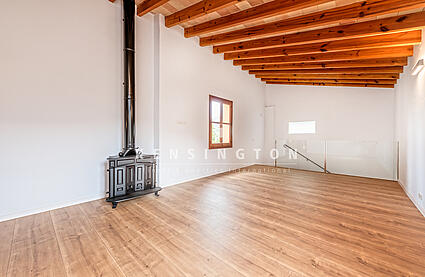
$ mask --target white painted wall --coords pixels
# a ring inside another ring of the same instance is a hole
[[[212,54],[212,48],[201,48],[197,39],[184,39],[183,30],[179,27],[167,29],[161,21],[160,40],[160,116],[160,138],[161,160],[160,176],[162,185],[168,185],[213,174],[225,170],[237,168],[257,162],[253,149],[263,147],[263,132],[264,85],[253,77],[233,66],[230,61],[224,61],[222,56]],[[226,160],[219,160],[216,150],[208,150],[208,125],[209,93],[233,101],[234,108],[233,149],[226,149]],[[245,149],[245,160],[237,160],[235,151],[240,148]],[[177,159],[171,158],[169,152],[175,149],[179,152]],[[188,149],[193,149],[194,159],[188,159]],[[207,159],[203,156],[207,153]]]
[[[154,29],[155,23],[155,19],[152,14],[148,14],[142,17],[136,17],[136,145],[140,147],[143,152],[148,153],[154,153],[155,129],[155,93],[155,72],[153,69],[155,66],[155,33]],[[121,52],[117,53],[121,57],[122,50]],[[121,90],[117,92],[120,94]]]
[[[378,140],[393,139],[394,135],[394,89],[333,87],[292,86],[278,85],[267,85],[266,90],[266,105],[275,105],[275,125],[275,135],[279,138],[323,140]],[[288,121],[308,121],[311,120],[316,120],[316,134],[298,135],[288,135]]]
[[[1,1],[0,8],[0,151],[3,157],[0,161],[0,185],[3,199],[0,203],[0,219],[4,219],[97,198],[104,196],[104,165],[105,157],[120,149],[120,103],[122,98],[120,94],[122,74],[120,8],[102,0],[84,1],[46,0],[44,1]]]
[[[328,168],[331,172],[345,174],[392,179],[395,172],[394,156],[395,152],[394,135],[394,102],[395,96],[394,89],[364,88],[333,87],[291,86],[273,85],[266,85],[266,106],[275,106],[274,132],[280,148],[284,140],[292,140],[291,144],[300,151],[317,162],[323,164],[325,151],[324,141],[328,141]],[[316,121],[316,134],[288,135],[288,121],[311,121]],[[292,167],[313,170],[321,169],[302,159],[295,161],[288,161],[288,153],[285,151],[286,156],[278,161]]]
[[[425,69],[417,76],[411,76],[411,70],[418,60],[425,58],[425,45],[424,40],[422,44],[415,47],[414,56],[409,59],[409,64],[402,75],[396,88],[396,136],[400,143],[400,177],[399,181],[411,199],[422,212],[425,216],[425,119]],[[419,192],[423,195],[422,200],[419,197]],[[423,31],[423,39],[425,36],[425,31]]]
[[[0,152],[4,158],[0,159],[0,187],[4,197],[0,204],[0,220],[21,216],[103,197],[105,192],[105,157],[120,152],[122,136],[122,29],[120,0],[113,4],[106,0],[77,1],[55,0],[39,1],[1,1],[0,9]],[[234,100],[235,104],[235,147],[262,147],[262,111],[263,103],[262,86],[256,81],[207,49],[201,49],[194,40],[185,40],[180,29],[166,30],[151,14],[137,19],[136,27],[137,120],[137,141],[146,153],[152,153],[155,147],[186,149],[192,147],[199,149],[207,146],[207,126],[208,92]],[[197,169],[172,175],[167,169],[175,165],[161,159],[161,167],[165,169],[161,174],[162,185],[168,185],[210,174],[199,170],[206,167],[215,170],[239,167],[234,158],[228,159],[230,165],[218,166],[221,161],[211,157],[200,165],[202,158],[198,156],[192,163],[181,163],[182,169]],[[251,155],[247,163],[254,162]]]

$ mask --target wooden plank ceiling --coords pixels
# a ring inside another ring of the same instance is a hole
[[[421,29],[425,27],[425,0],[255,0],[137,0],[138,14],[142,15],[148,12],[159,13],[165,15],[165,26],[170,27],[178,25],[184,28],[185,37],[199,36],[200,46],[212,46],[213,54],[224,54],[224,59],[233,60],[233,64],[269,84],[331,86],[374,87],[393,88],[407,63],[407,57],[413,56],[413,46],[421,43]]]

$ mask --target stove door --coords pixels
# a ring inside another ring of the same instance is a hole
[[[115,184],[114,189],[114,197],[121,196],[126,194],[126,180],[125,167],[119,167],[114,169]]]
[[[136,167],[136,180],[135,191],[139,191],[144,190],[145,185],[144,182],[144,177],[145,169],[143,164],[137,164]]]
[[[145,166],[145,189],[149,189],[153,188],[154,174],[153,170],[154,168],[152,163],[146,163]]]

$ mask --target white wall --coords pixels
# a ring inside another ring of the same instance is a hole
[[[425,216],[425,118],[425,69],[417,76],[411,76],[411,71],[417,60],[425,58],[425,43],[420,44],[422,45],[416,46],[413,57],[409,58],[409,64],[402,75],[398,85],[396,87],[396,136],[400,143],[400,182],[411,199],[422,212]],[[422,201],[419,197],[419,193],[423,194]],[[423,31],[423,39],[425,36],[425,31]]]
[[[257,162],[253,149],[263,147],[263,131],[264,85],[254,78],[233,65],[230,61],[224,61],[222,55],[213,55],[211,48],[201,48],[197,39],[184,39],[183,30],[179,27],[167,29],[161,21],[160,40],[160,116],[160,135],[161,163],[160,174],[161,182],[164,186],[212,174],[216,172],[237,168]],[[209,93],[233,101],[234,108],[233,149],[226,149],[226,160],[218,159],[217,150],[208,150],[208,125]],[[235,153],[235,149],[244,148],[245,160],[237,160]],[[170,158],[170,150],[176,149],[178,153],[177,159]],[[188,149],[193,149],[194,159],[188,159]],[[203,158],[206,150],[207,159]]]
[[[0,159],[0,188],[4,194],[0,206],[0,221],[11,218],[104,197],[105,189],[105,158],[119,152],[122,144],[122,26],[120,1],[95,0],[87,1],[46,0],[42,1],[1,1],[0,9],[0,152],[4,158]],[[235,147],[262,147],[262,110],[263,104],[262,85],[218,56],[213,55],[209,49],[199,47],[195,40],[186,40],[178,27],[168,31],[153,15],[146,15],[136,20],[137,143],[147,153],[152,153],[155,147],[185,149],[192,147],[199,149],[207,146],[207,127],[208,92],[234,100],[235,104]],[[168,185],[210,174],[197,169],[206,167],[214,170],[239,167],[234,158],[227,160],[231,164],[220,168],[218,159],[210,157],[206,162],[199,155],[189,166],[187,162],[181,168],[196,168],[196,172],[179,172],[176,176],[166,170],[174,165],[162,160],[161,185]],[[254,162],[251,155],[247,163]],[[193,167],[201,162],[203,166]]]
[[[328,142],[327,154],[328,170],[334,173],[393,179],[395,174],[394,155],[395,150],[394,135],[394,104],[395,94],[394,89],[366,88],[297,86],[267,85],[265,102],[267,106],[274,106],[274,133],[277,141],[292,140],[292,145],[319,163],[324,164],[325,146],[324,141]],[[316,121],[316,134],[288,135],[288,121],[311,121]],[[279,161],[287,166],[312,170],[319,170],[321,169],[302,159],[295,161],[288,161],[288,152],[283,152],[287,155]],[[278,144],[278,149],[283,148]]]
[[[392,140],[394,136],[394,89],[331,87],[293,86],[271,85],[267,85],[266,90],[266,105],[275,105],[275,135],[279,138],[323,140],[383,140],[388,139]],[[316,134],[302,135],[288,135],[288,121],[307,121],[310,120],[316,120]]]
[[[0,5],[0,77],[0,152],[3,157],[0,161],[0,183],[3,199],[0,203],[0,220],[100,197],[104,195],[104,161],[107,156],[120,149],[121,97],[120,93],[122,76],[120,8],[102,0],[84,1],[46,0],[44,1],[2,1]]]
[[[136,17],[136,145],[140,147],[143,152],[148,153],[154,153],[155,129],[155,93],[155,72],[153,69],[155,66],[155,34],[154,29],[155,23],[155,19],[152,14],[148,14],[142,17]],[[119,94],[122,98],[121,94],[122,90],[114,92]],[[122,51],[117,54],[121,57]]]

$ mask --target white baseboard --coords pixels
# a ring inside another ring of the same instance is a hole
[[[30,209],[17,212],[9,214],[0,215],[0,222],[18,218],[26,216],[44,212],[61,208],[74,205],[91,201],[100,199],[105,198],[105,193],[101,193],[103,194],[94,195],[94,196],[75,199],[59,203],[51,204],[50,205],[34,209]]]
[[[403,183],[399,180],[398,183],[404,191],[405,193],[411,201],[425,218],[425,211],[424,207],[421,206],[420,203],[418,203],[416,198],[408,191]]]

